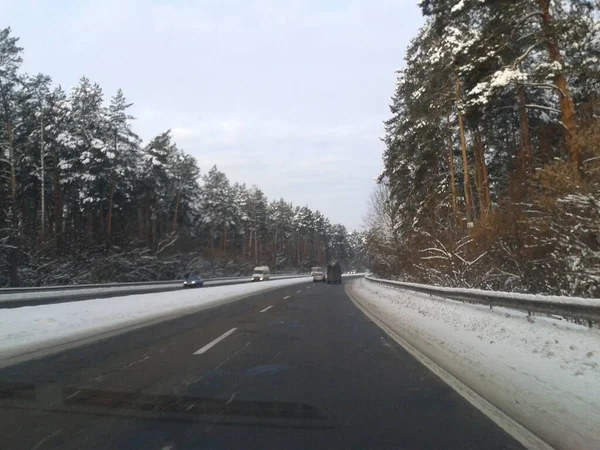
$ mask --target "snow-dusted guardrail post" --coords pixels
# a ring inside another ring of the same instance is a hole
[[[600,323],[600,299],[590,299],[574,297],[550,296],[470,289],[451,288],[434,286],[380,279],[372,277],[365,277],[368,281],[451,299],[470,303],[487,305],[491,308],[495,306],[525,311],[529,314],[544,314],[560,316],[565,318],[586,321],[590,328],[595,323]]]

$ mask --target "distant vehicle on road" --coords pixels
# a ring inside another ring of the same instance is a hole
[[[316,267],[311,267],[311,271],[310,275],[313,276],[316,272],[320,272],[324,273],[324,269],[323,268],[319,266],[314,266]]]
[[[189,274],[187,275],[186,275],[183,282],[183,286],[184,288],[189,287],[202,287],[204,282],[198,274]]]
[[[328,284],[331,283],[337,283],[341,284],[342,282],[342,273],[340,265],[337,263],[332,263],[334,264],[329,264],[327,267],[327,278],[326,280]]]
[[[313,280],[313,282],[321,281],[324,282],[326,281],[326,275],[324,271],[322,270],[318,270],[320,271],[316,271],[312,272]]]
[[[264,281],[269,279],[270,277],[270,270],[268,266],[257,266],[253,271],[252,277],[252,281]]]

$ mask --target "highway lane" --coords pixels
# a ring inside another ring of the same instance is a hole
[[[220,448],[299,448],[519,449],[520,445],[407,353],[359,311],[345,294],[343,286],[320,283],[304,283],[251,296],[246,299],[125,334],[63,353],[0,370],[0,448],[73,449],[134,448],[153,449]]]

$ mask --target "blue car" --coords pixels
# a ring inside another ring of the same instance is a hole
[[[204,282],[199,275],[195,274],[191,275],[187,275],[184,280],[183,285],[184,288],[189,287],[202,287]]]

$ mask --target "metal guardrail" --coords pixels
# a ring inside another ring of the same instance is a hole
[[[4,294],[15,293],[44,292],[90,289],[113,288],[145,286],[176,285],[181,285],[183,280],[171,280],[169,281],[130,282],[116,283],[94,284],[84,284],[62,285],[48,286],[30,287],[0,288],[0,297]],[[250,276],[246,277],[223,277],[206,279],[203,281],[239,280],[248,278],[250,280]]]
[[[26,288],[14,288],[0,289],[0,308],[14,308],[28,306],[34,306],[106,298],[128,295],[138,295],[152,293],[168,292],[183,289],[182,280],[165,281],[99,284],[54,286]],[[222,278],[205,279],[204,288],[246,283],[252,282],[250,277],[228,277]],[[270,277],[274,280],[301,277],[306,275],[282,275]]]
[[[590,299],[571,297],[548,296],[470,289],[449,288],[379,279],[367,275],[365,278],[370,281],[390,286],[397,287],[427,294],[475,304],[488,305],[490,309],[495,306],[524,311],[530,315],[535,314],[544,314],[585,321],[590,328],[594,322],[600,323],[600,299]]]
[[[104,284],[84,284],[62,285],[51,286],[29,287],[3,288],[0,289],[0,297],[7,294],[18,293],[46,292],[90,289],[111,288],[145,286],[181,284],[181,280],[175,280],[171,281],[163,281],[141,282],[110,283]]]

